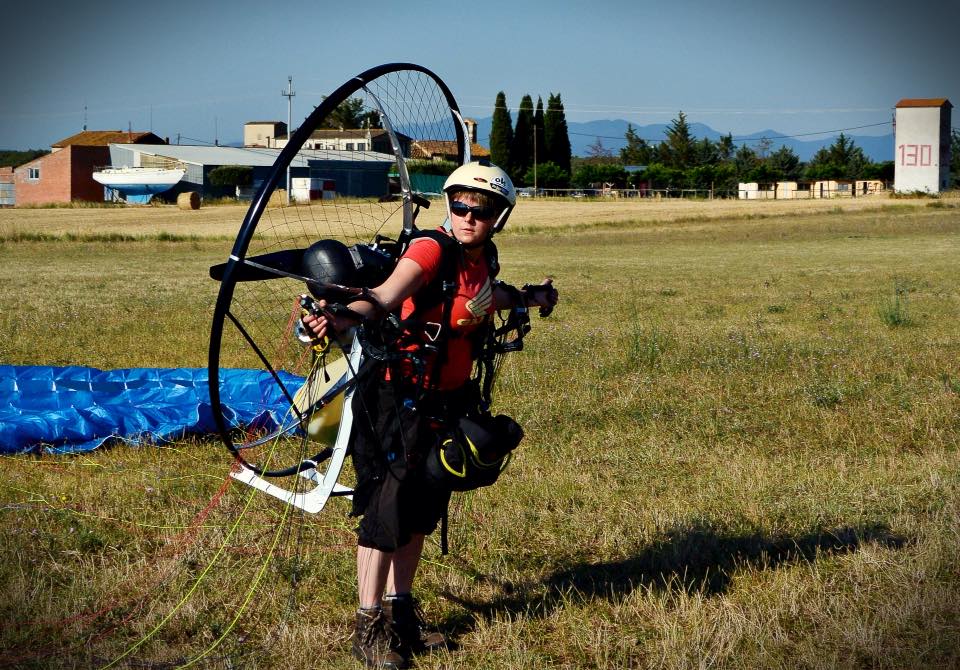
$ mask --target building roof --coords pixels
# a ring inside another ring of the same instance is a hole
[[[896,105],[897,108],[913,107],[919,107],[923,108],[930,107],[940,107],[947,106],[952,107],[952,105],[947,98],[934,98],[912,99],[901,99]]]
[[[431,159],[435,156],[449,156],[454,157],[459,153],[456,141],[438,140],[422,140],[414,142],[411,148],[411,158],[418,159]],[[491,154],[488,149],[476,143],[471,143],[471,157],[487,157]]]
[[[117,143],[146,144],[163,144],[164,140],[151,132],[111,130],[104,131],[83,131],[51,145],[51,148],[63,148],[67,146],[106,146]]]
[[[200,165],[269,167],[274,164],[282,149],[250,147],[218,147],[187,145],[168,145],[152,146],[137,144],[118,144],[114,146],[121,149],[170,158],[182,162]],[[340,151],[332,150],[301,150],[291,163],[291,167],[307,167],[310,160],[365,162],[395,162],[393,155],[373,152]]]
[[[286,121],[249,121],[244,124],[245,125],[286,125]]]

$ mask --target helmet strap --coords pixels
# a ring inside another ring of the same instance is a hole
[[[494,224],[492,228],[490,238],[497,232],[503,229],[507,219],[512,211],[513,207],[508,205],[501,213],[497,220]]]

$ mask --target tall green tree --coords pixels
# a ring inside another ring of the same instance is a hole
[[[490,158],[493,163],[510,173],[510,152],[513,139],[512,121],[506,102],[505,94],[501,91],[497,94],[492,120],[490,139]]]
[[[853,140],[841,133],[831,146],[822,148],[816,152],[807,166],[805,173],[806,178],[816,180],[855,179],[864,177],[870,171],[869,162],[862,149],[856,146]]]
[[[801,173],[799,156],[789,146],[782,146],[770,154],[766,161],[772,170],[778,177],[777,181],[795,181],[799,178]]]
[[[682,169],[693,166],[694,158],[694,145],[695,141],[692,135],[684,113],[680,111],[677,118],[672,120],[666,132],[666,139],[658,146],[658,157],[662,163],[671,168]]]
[[[546,149],[546,156],[548,160],[554,163],[563,171],[570,175],[571,167],[571,150],[564,110],[560,94],[551,94],[548,98],[547,107],[544,119],[544,130]]]
[[[346,99],[336,107],[330,115],[326,117],[320,127],[328,129],[340,129],[381,128],[380,114],[375,110],[364,111],[364,100],[358,97]]]
[[[627,165],[649,165],[653,160],[653,150],[646,140],[640,137],[637,133],[632,124],[628,124],[627,130],[625,134],[626,146],[620,150],[620,157],[622,162]]]
[[[525,176],[527,171],[533,164],[533,147],[535,127],[534,110],[531,95],[524,95],[518,109],[516,124],[514,129],[510,155],[510,174],[515,184],[525,185]]]
[[[850,162],[854,155],[856,149],[855,144],[852,139],[847,138],[842,131],[833,144],[828,149],[829,162],[842,166],[846,166]]]
[[[709,139],[705,137],[693,143],[692,161],[692,165],[696,167],[707,166],[712,166],[719,162],[719,150],[716,144]]]
[[[719,160],[724,162],[731,161],[736,150],[731,133],[728,134],[721,137],[716,146]]]
[[[538,96],[538,100],[534,117],[535,136],[534,147],[534,163],[543,163],[548,160],[546,151],[545,130],[544,126],[545,122],[545,115],[542,97]]]
[[[751,181],[747,176],[758,166],[759,160],[754,150],[745,144],[739,147],[734,154],[732,160],[734,168],[734,172],[738,181],[744,182]]]

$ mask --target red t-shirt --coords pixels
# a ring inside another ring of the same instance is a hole
[[[494,310],[492,284],[486,259],[483,255],[475,261],[464,258],[464,262],[458,264],[457,287],[452,305],[447,342],[447,358],[440,371],[440,379],[437,389],[450,390],[461,387],[470,377],[473,366],[471,338],[467,337],[475,331]],[[422,269],[426,285],[436,279],[441,268],[442,250],[438,241],[425,237],[414,239],[402,257],[415,261]],[[437,322],[442,318],[443,300],[417,316],[418,322]],[[415,308],[415,296],[405,300],[401,307],[401,320],[410,317]],[[434,361],[434,356],[426,356],[426,383],[431,383]],[[409,333],[416,342],[430,341],[422,328],[417,332]],[[405,348],[412,350],[418,347],[414,344]]]

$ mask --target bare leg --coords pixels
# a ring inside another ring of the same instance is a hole
[[[357,567],[358,593],[361,608],[372,608],[380,606],[381,600],[395,554],[383,552],[369,547],[358,546],[357,553]]]
[[[425,536],[421,534],[413,534],[409,543],[399,548],[392,556],[386,582],[386,594],[407,594],[411,592],[413,583],[423,549]]]

